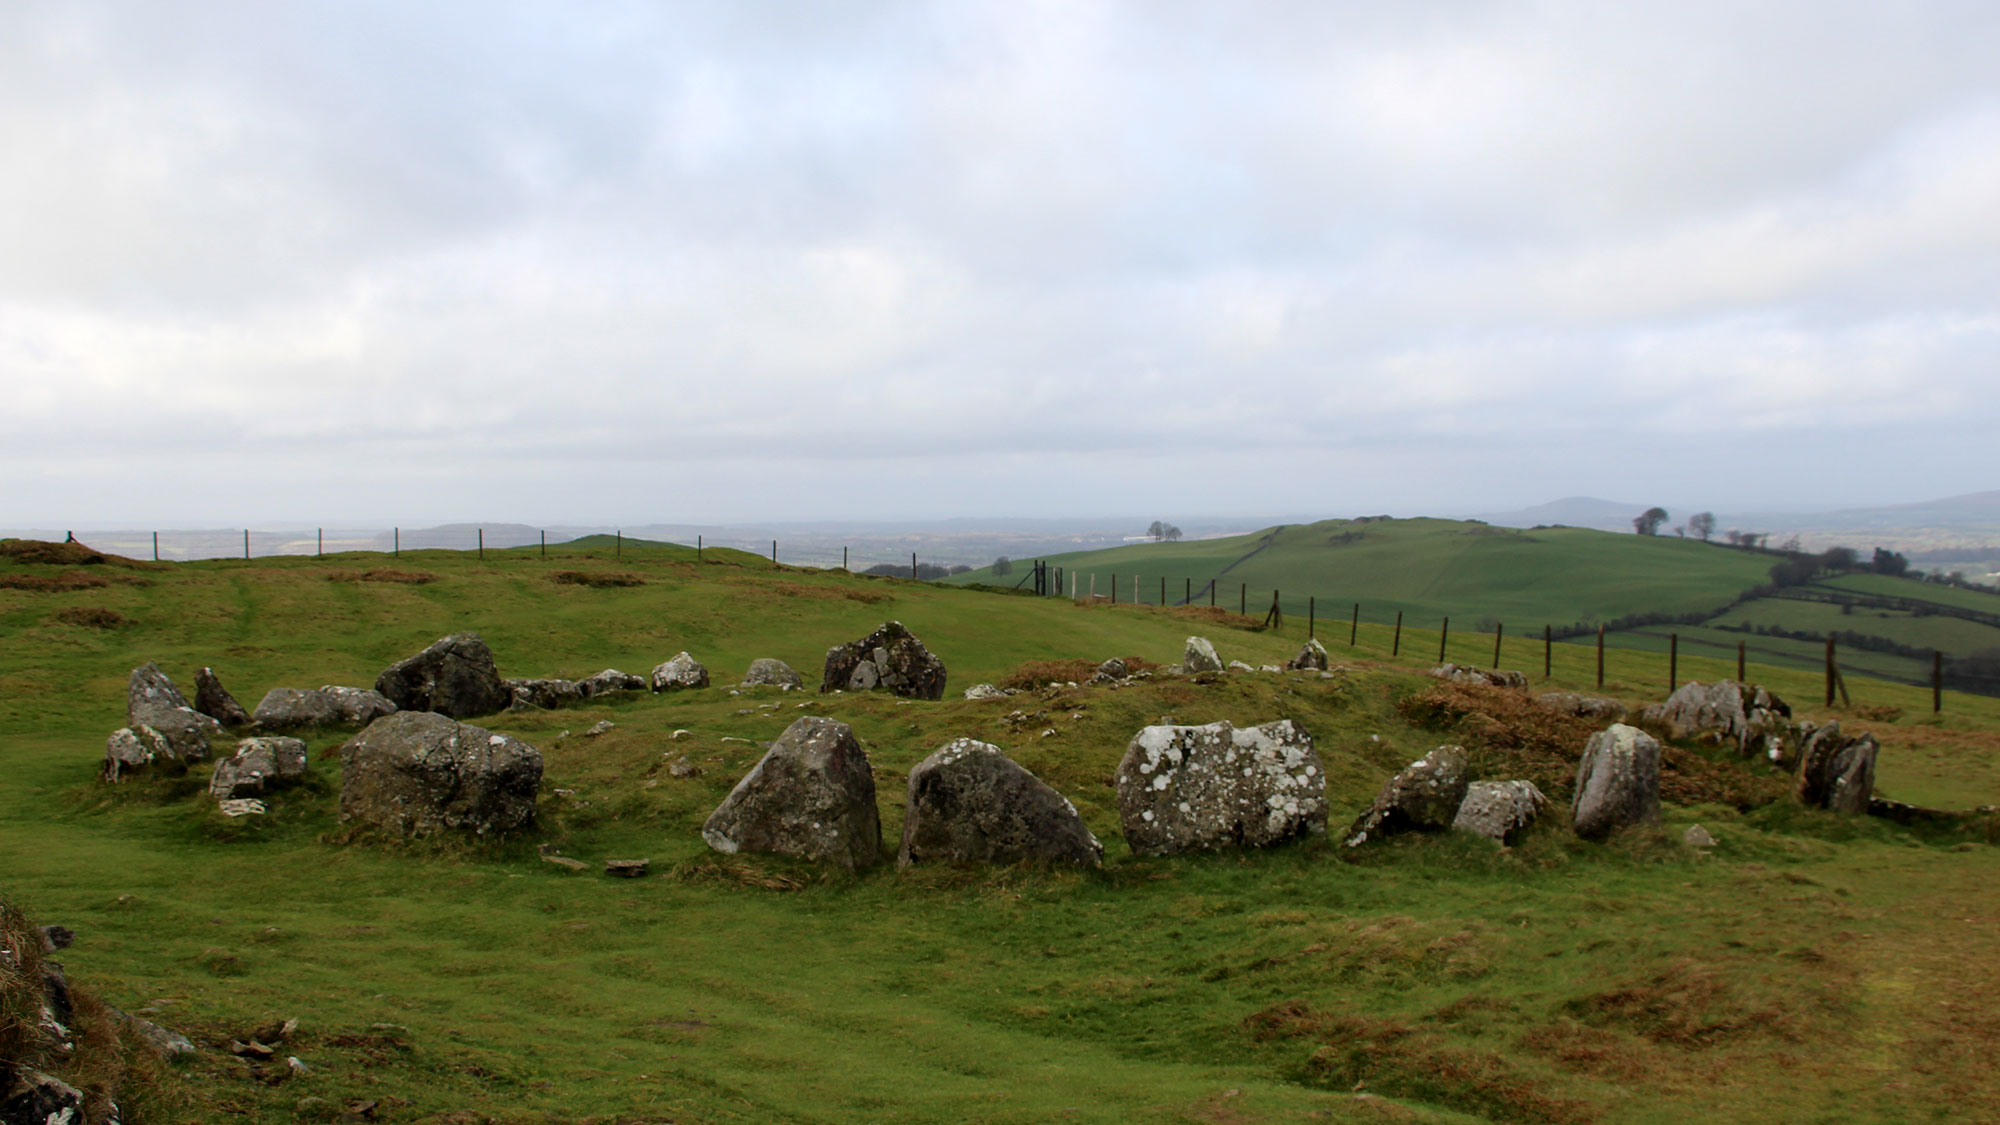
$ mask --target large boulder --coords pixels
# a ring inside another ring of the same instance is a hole
[[[651,691],[658,692],[684,689],[705,688],[709,683],[709,675],[706,668],[685,651],[653,668],[650,679]]]
[[[1526,674],[1515,670],[1502,671],[1480,669],[1476,667],[1445,663],[1431,669],[1426,674],[1431,677],[1454,682],[1486,685],[1503,688],[1524,689],[1528,683]]]
[[[1850,815],[1862,815],[1869,811],[1879,744],[1872,734],[1866,733],[1850,738],[1842,734],[1837,720],[1815,729],[1801,749],[1796,796],[1805,805]]]
[[[456,719],[496,713],[508,706],[514,696],[500,676],[492,653],[477,633],[463,632],[443,637],[419,653],[394,664],[377,676],[375,690],[396,704],[398,710],[439,713]]]
[[[1579,765],[1572,808],[1573,825],[1578,837],[1601,839],[1623,827],[1660,822],[1659,779],[1660,744],[1653,737],[1630,725],[1616,724],[1591,736]]]
[[[176,776],[185,773],[191,760],[199,760],[205,753],[191,758],[183,754],[179,745],[166,734],[146,724],[141,723],[118,729],[107,738],[105,758],[99,773],[103,780],[115,783],[136,772],[160,772]]]
[[[1460,746],[1441,746],[1395,774],[1379,792],[1373,804],[1358,817],[1349,830],[1344,843],[1351,848],[1372,839],[1411,830],[1436,830],[1451,827],[1467,792],[1469,769],[1466,752]]]
[[[1289,670],[1309,670],[1326,671],[1329,667],[1329,654],[1325,647],[1314,638],[1308,638],[1298,653],[1284,666]]]
[[[1268,846],[1303,835],[1322,833],[1326,825],[1325,775],[1309,734],[1288,719],[1240,730],[1223,721],[1201,726],[1158,725],[1144,728],[1131,740],[1114,777],[1123,833],[1135,854],[1160,855],[1233,846]]]
[[[1478,781],[1470,784],[1453,820],[1451,827],[1489,837],[1504,844],[1535,821],[1547,804],[1547,798],[1530,780]]]
[[[340,821],[357,822],[398,836],[417,836],[449,828],[485,837],[531,828],[544,765],[539,750],[523,742],[431,712],[400,711],[376,721],[341,747],[342,777]]]
[[[212,668],[205,666],[198,670],[196,677],[196,695],[194,705],[195,710],[216,720],[226,727],[243,727],[251,724],[251,716],[222,684]]]
[[[1665,702],[1642,709],[1641,720],[1665,727],[1674,738],[1703,740],[1732,747],[1745,756],[1762,752],[1776,759],[1785,755],[1785,741],[1793,735],[1790,706],[1761,686],[1723,679],[1706,685],[1692,680],[1674,691]]]
[[[904,829],[897,860],[901,865],[937,862],[1010,863],[1035,860],[1095,867],[1102,865],[1103,846],[1087,828],[1072,803],[989,743],[959,737],[920,762],[909,774]]]
[[[211,739],[221,736],[223,727],[219,722],[193,708],[167,675],[155,663],[150,662],[130,672],[128,684],[127,726],[147,725],[172,741],[178,755],[188,760],[200,760],[208,755]]]
[[[211,779],[210,792],[218,801],[258,797],[271,790],[294,784],[305,777],[308,768],[306,744],[297,738],[268,736],[241,740],[233,756],[218,762]]]
[[[899,621],[889,621],[865,638],[828,649],[820,692],[841,690],[856,691],[882,689],[902,697],[931,700],[942,699],[948,673],[943,662],[933,654]]]
[[[802,676],[783,661],[773,658],[758,658],[752,662],[739,686],[744,688],[760,686],[776,686],[784,690],[803,690],[804,684]]]
[[[260,728],[274,730],[327,726],[366,726],[380,717],[398,712],[398,706],[385,696],[375,691],[351,687],[328,685],[317,689],[274,688],[265,694],[253,713],[253,720]]]
[[[702,830],[704,840],[716,851],[776,854],[829,863],[852,871],[872,866],[882,860],[882,842],[873,775],[866,752],[847,724],[829,718],[806,716],[795,721],[707,819]]]
[[[1205,638],[1197,636],[1191,636],[1185,639],[1182,669],[1186,674],[1207,673],[1218,673],[1224,671],[1224,665],[1211,642]]]

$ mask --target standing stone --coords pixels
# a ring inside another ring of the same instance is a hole
[[[253,713],[253,720],[260,728],[272,730],[325,726],[365,726],[381,716],[396,713],[397,705],[376,691],[349,687],[328,685],[316,690],[275,688],[266,693]]]
[[[1854,738],[1844,737],[1836,720],[1816,729],[1801,751],[1796,796],[1805,805],[1850,815],[1864,815],[1869,809],[1879,744],[1872,734],[1864,733]]]
[[[455,829],[486,837],[531,828],[544,764],[540,752],[524,742],[430,712],[401,711],[378,720],[341,747],[342,777],[340,820],[358,822],[398,836],[423,835],[443,829]]]
[[[1329,668],[1329,654],[1323,645],[1314,638],[1308,638],[1296,656],[1286,663],[1285,668],[1289,670],[1311,670],[1324,671]]]
[[[884,689],[902,697],[930,700],[942,699],[948,673],[943,662],[933,654],[902,623],[890,620],[865,638],[828,649],[820,692]]]
[[[461,632],[441,638],[423,651],[391,666],[378,676],[374,689],[394,703],[400,711],[436,712],[457,719],[501,712],[514,697],[500,676],[492,653],[477,633]]]
[[[194,709],[165,673],[155,663],[149,662],[131,672],[128,682],[128,726],[146,725],[157,731],[172,743],[177,757],[187,761],[202,760],[208,756],[211,738],[222,736],[222,725],[214,719]]]
[[[308,768],[306,743],[298,739],[287,737],[260,737],[242,740],[233,756],[218,762],[210,783],[210,792],[218,801],[258,797],[270,790],[293,784],[305,777]]]
[[[1185,642],[1182,669],[1187,674],[1210,672],[1218,673],[1224,671],[1224,665],[1211,642],[1205,638],[1197,636],[1189,636]]]
[[[1452,823],[1452,828],[1477,833],[1505,844],[1513,836],[1533,823],[1547,803],[1547,797],[1529,780],[1483,781],[1471,783]]]
[[[807,716],[799,719],[783,732],[756,766],[744,776],[703,825],[703,839],[716,851],[778,854],[834,864],[851,871],[873,866],[882,860],[882,839],[873,777],[867,754],[848,725],[829,718]]]
[[[904,829],[898,856],[900,866],[932,862],[960,862],[1006,864],[1032,860],[1100,867],[1104,851],[1071,802],[990,744],[959,737],[917,764],[909,775]]]
[[[784,690],[803,690],[804,682],[800,674],[784,662],[774,658],[758,658],[752,662],[741,683],[740,687],[777,686]]]
[[[706,688],[709,684],[709,675],[705,667],[693,658],[690,653],[683,651],[653,669],[650,679],[651,691],[658,692],[685,689]]]
[[[1344,843],[1351,848],[1374,838],[1412,830],[1436,830],[1452,826],[1468,790],[1468,760],[1463,747],[1442,745],[1396,774],[1379,792],[1373,804],[1351,826]]]
[[[250,725],[251,717],[221,683],[211,667],[205,666],[198,670],[196,677],[196,695],[194,709],[216,720],[227,727],[241,727]]]
[[[1201,726],[1160,725],[1143,728],[1129,744],[1114,777],[1124,835],[1136,855],[1165,855],[1230,846],[1261,847],[1324,831],[1327,813],[1324,772],[1309,734],[1288,719],[1241,730],[1224,721]]]
[[[1602,839],[1621,827],[1660,822],[1659,781],[1660,745],[1652,736],[1626,724],[1616,724],[1591,736],[1580,762],[1572,808],[1575,834],[1586,839]]]

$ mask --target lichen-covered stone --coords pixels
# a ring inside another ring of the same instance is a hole
[[[233,756],[218,762],[211,779],[210,792],[218,800],[252,798],[297,782],[305,777],[308,767],[306,743],[296,738],[277,736],[266,736],[241,740]]]
[[[687,652],[683,651],[654,668],[649,679],[650,689],[655,692],[703,688],[709,685],[708,670]]]
[[[829,863],[855,871],[881,862],[882,844],[874,781],[868,756],[848,725],[829,718],[808,716],[796,720],[708,818],[702,829],[703,839],[716,851],[776,854]]]
[[[842,691],[887,690],[901,697],[930,700],[942,699],[948,673],[943,662],[933,654],[900,622],[890,620],[865,638],[831,648],[827,653],[820,692]]]
[[[1440,830],[1451,826],[1465,798],[1469,777],[1467,755],[1461,746],[1441,746],[1397,773],[1379,792],[1373,804],[1355,820],[1344,840],[1350,848],[1380,837],[1413,830]]]
[[[1525,674],[1515,670],[1488,670],[1446,663],[1430,669],[1426,674],[1434,678],[1455,682],[1487,685],[1512,689],[1525,689],[1528,682]]]
[[[1008,693],[990,683],[980,683],[966,689],[963,695],[964,699],[974,701],[987,701],[1008,698]]]
[[[140,723],[114,731],[107,740],[105,759],[99,772],[104,781],[116,783],[135,772],[160,772],[175,776],[185,773],[190,761],[165,734],[146,724]]]
[[[648,690],[647,678],[612,668],[608,668],[576,682],[583,698],[593,698],[621,692],[642,692]]]
[[[1192,674],[1208,672],[1223,672],[1224,665],[1212,643],[1205,638],[1197,636],[1191,636],[1185,639],[1182,666],[1183,673]]]
[[[949,743],[919,763],[909,774],[904,829],[897,861],[902,865],[941,862],[962,862],[1006,864],[1032,860],[1100,867],[1104,850],[1070,801],[992,745],[962,737]]]
[[[1644,708],[1640,715],[1644,721],[1665,727],[1675,739],[1700,739],[1732,747],[1745,756],[1762,753],[1777,761],[1787,754],[1787,741],[1799,737],[1791,722],[1791,709],[1786,703],[1760,685],[1724,680],[1707,684],[1691,681],[1676,689],[1665,702]]]
[[[259,728],[274,730],[327,726],[365,726],[379,718],[397,712],[397,704],[376,691],[328,684],[318,689],[275,688],[265,694],[252,716]]]
[[[1547,798],[1532,782],[1525,780],[1479,781],[1470,783],[1452,823],[1454,829],[1469,831],[1505,843],[1536,820],[1547,803]]]
[[[196,674],[196,695],[194,705],[195,710],[216,720],[226,727],[243,727],[251,724],[251,716],[222,684],[212,668],[204,665]]]
[[[1659,781],[1660,744],[1653,737],[1636,728],[1623,724],[1615,724],[1591,737],[1580,761],[1571,811],[1576,835],[1588,839],[1601,839],[1624,827],[1660,822]]]
[[[342,777],[340,820],[365,824],[398,836],[423,835],[449,829],[487,837],[532,828],[544,761],[539,751],[527,743],[431,712],[400,711],[376,721],[341,747]]]
[[[1324,671],[1329,668],[1329,654],[1325,647],[1314,638],[1307,638],[1299,652],[1284,667],[1289,670],[1311,670]]]
[[[782,660],[767,657],[753,660],[739,687],[776,686],[785,690],[803,690],[804,684],[802,676]]]
[[[422,651],[391,666],[377,677],[375,690],[396,704],[398,710],[437,713],[459,719],[495,713],[507,707],[514,696],[499,675],[492,652],[476,633],[462,632],[443,637]]]
[[[1249,728],[1236,728],[1224,721],[1201,726],[1146,726],[1131,740],[1114,776],[1123,832],[1134,853],[1144,855],[1163,855],[1233,846],[1267,846],[1326,829],[1325,773],[1308,733],[1288,719]]]
[[[1879,744],[1872,734],[1866,733],[1850,738],[1842,734],[1837,720],[1815,729],[1801,750],[1796,796],[1805,805],[1850,815],[1864,815],[1869,809]]]
[[[565,707],[581,701],[585,696],[578,682],[559,678],[510,678],[504,681],[513,698],[508,710],[553,709]]]
[[[146,725],[171,741],[178,759],[189,761],[205,760],[210,750],[210,740],[222,736],[223,728],[217,720],[193,708],[167,675],[155,663],[149,662],[131,672],[128,682],[127,726]]]

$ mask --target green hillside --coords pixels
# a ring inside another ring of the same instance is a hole
[[[1048,661],[1177,660],[1191,632],[1253,666],[1284,660],[1304,639],[1302,617],[1266,632],[1210,610],[1098,606],[776,566],[749,553],[626,546],[537,550],[91,565],[0,559],[0,863],[7,900],[78,935],[61,957],[73,987],[192,1035],[203,1052],[167,1066],[135,1058],[121,1082],[125,1121],[661,1122],[1898,1120],[1931,1106],[1967,1120],[2000,1116],[2000,1039],[1972,998],[2000,987],[2000,930],[1987,924],[2000,857],[1984,838],[1802,811],[1769,766],[1679,746],[1668,751],[1666,824],[1590,845],[1567,832],[1567,799],[1586,726],[1557,721],[1516,696],[1445,689],[1416,673],[1437,655],[1438,632],[1411,625],[1394,660],[1387,626],[1329,636],[1338,670],[1049,688],[979,703],[959,691]],[[711,668],[711,688],[475,720],[541,748],[546,764],[535,832],[503,843],[381,841],[337,823],[342,730],[309,731],[312,780],[272,798],[269,816],[226,820],[204,794],[208,772],[106,786],[93,777],[134,665],[155,659],[183,685],[206,664],[248,705],[270,686],[367,685],[384,665],[461,628],[482,633],[507,675],[583,675],[611,665],[638,673],[686,648]],[[808,713],[852,723],[871,753],[888,847],[895,847],[910,767],[954,736],[991,740],[1071,799],[1107,849],[1104,871],[885,866],[850,878],[774,858],[720,856],[701,842],[701,822],[787,724]],[[1294,720],[1311,732],[1326,769],[1333,835],[1263,852],[1140,859],[1123,844],[1109,777],[1133,732],[1166,716],[1180,722]],[[2000,702],[1950,694],[1934,717],[1925,690],[1856,678],[1853,708],[1819,709],[1812,673],[1752,666],[1804,716],[1873,729],[1883,741],[1879,792],[1960,810],[2000,802]],[[1465,835],[1399,837],[1350,851],[1336,837],[1396,769],[1444,741],[1467,746],[1481,777],[1533,777],[1555,801],[1544,825],[1508,850]],[[907,623],[951,669],[945,701],[732,689],[752,658],[779,656],[815,682],[825,649],[893,617]],[[1544,678],[1539,644],[1509,640],[1503,664],[1531,670],[1534,688],[1593,689],[1594,654],[1559,644]],[[1636,705],[1667,691],[1663,657],[1612,652],[1604,691]],[[270,1066],[232,1057],[227,1044],[285,1017],[300,1021]],[[652,876],[628,881],[598,873],[603,859],[646,857]],[[1449,658],[1484,665],[1491,638],[1453,635]],[[1689,656],[1682,677],[1717,679],[1729,666]],[[1704,852],[1680,843],[1697,821],[1721,841]],[[542,847],[587,864],[580,873],[543,861]]]

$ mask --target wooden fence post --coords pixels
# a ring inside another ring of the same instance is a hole
[[[250,559],[249,534],[248,529],[245,529],[243,534],[244,554],[245,561]]]
[[[399,528],[392,528],[392,557],[399,558],[400,552],[400,533]]]
[[[1167,578],[1163,575],[1160,579],[1160,586],[1159,605],[1164,608],[1167,604],[1167,597],[1166,588]]]
[[[546,559],[546,529],[540,530],[540,557]]]
[[[156,531],[152,533],[153,557],[153,561],[159,561],[158,532]]]
[[[1403,612],[1398,610],[1395,624],[1395,628],[1392,641],[1392,658],[1399,655],[1400,645],[1400,635],[1403,616]]]
[[[1677,664],[1678,660],[1678,634],[1673,632],[1670,636],[1670,665],[1668,691],[1670,695],[1677,688],[1678,682]]]
[[[1550,678],[1552,670],[1552,626],[1545,624],[1545,644],[1544,679]]]
[[[1604,636],[1605,632],[1604,625],[1600,624],[1597,635],[1596,668],[1596,687],[1602,689],[1604,684],[1605,668]]]
[[[1212,578],[1209,584],[1209,605],[1212,609],[1216,603],[1217,579]]]
[[[1312,640],[1315,636],[1316,608],[1316,598],[1309,596],[1308,638]]]
[[[1739,683],[1746,679],[1746,642],[1739,640],[1737,658],[1737,679]]]
[[[1358,635],[1358,619],[1359,603],[1354,603],[1350,629],[1350,649],[1355,646]]]
[[[843,559],[842,568],[844,571],[849,569],[849,548],[843,545]]]
[[[1239,597],[1239,614],[1247,617],[1247,583],[1240,584]]]
[[[1446,646],[1448,638],[1449,619],[1447,615],[1443,620],[1441,628],[1440,643],[1440,651],[1438,660],[1441,665],[1445,662]]]
[[[918,579],[918,568],[917,553],[913,551],[912,555],[911,572],[913,581]]]
[[[477,540],[478,558],[483,562],[483,527],[477,530]]]
[[[1110,574],[1110,604],[1116,605],[1117,585],[1115,571]]]
[[[1825,706],[1829,707],[1833,705],[1835,694],[1836,661],[1835,652],[1835,641],[1830,635],[1825,642]]]
[[[1497,671],[1501,660],[1501,647],[1504,628],[1504,623],[1496,623],[1495,644],[1492,668]]]
[[[323,557],[323,527],[316,530],[316,557]]]
[[[1942,655],[1941,650],[1934,650],[1933,657],[1932,683],[1933,691],[1933,714],[1941,713],[1942,673]]]
[[[1185,579],[1184,586],[1184,594],[1183,605],[1190,605],[1192,598],[1191,575]]]

